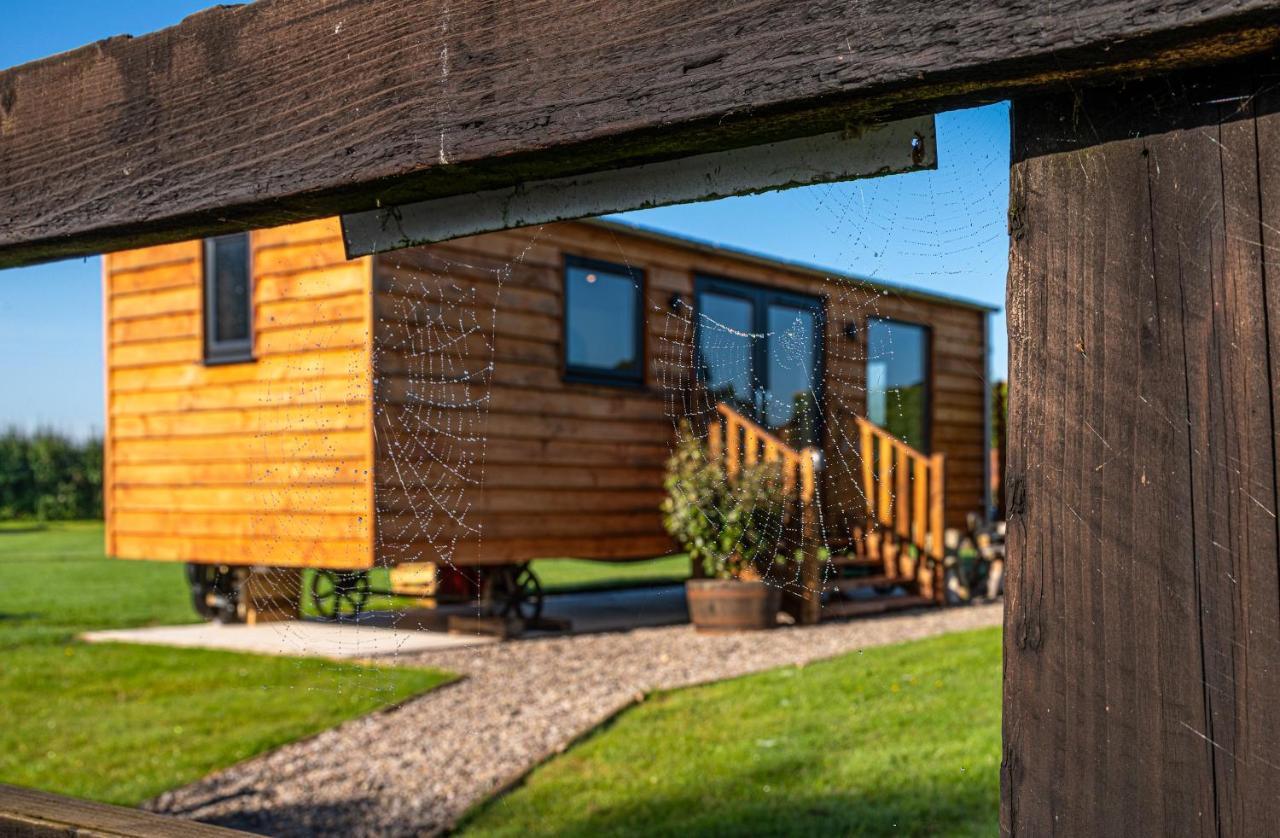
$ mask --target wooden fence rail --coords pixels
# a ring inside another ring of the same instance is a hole
[[[796,449],[728,405],[722,403],[717,405],[718,418],[708,427],[708,445],[710,457],[714,460],[722,458],[727,474],[732,477],[738,474],[742,467],[762,463],[781,463],[784,495],[789,497],[798,489],[798,500],[805,505],[813,503],[816,495],[815,464],[817,449],[810,447]]]
[[[924,554],[937,561],[945,557],[944,523],[945,457],[941,454],[928,455],[907,444],[865,418],[857,417],[861,464],[861,491],[866,503],[867,531],[889,532],[898,539],[909,541]]]
[[[708,428],[708,456],[713,460],[722,460],[727,474],[734,477],[745,467],[761,463],[781,463],[784,497],[795,500],[800,514],[800,549],[803,556],[800,585],[800,623],[814,624],[820,619],[822,575],[818,553],[816,470],[818,449],[811,447],[797,449],[726,404],[720,403]]]

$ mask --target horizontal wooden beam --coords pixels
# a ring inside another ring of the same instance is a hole
[[[984,4],[894,0],[877,3],[686,0],[492,3],[472,0],[261,0],[248,6],[212,8],[168,29],[139,38],[117,38],[0,73],[0,267],[435,198],[784,139],[1003,98],[1017,91],[1210,63],[1274,48],[1280,0],[1063,0],[1048,7],[1039,0],[994,0]]]
[[[82,800],[35,790],[0,784],[0,834],[9,838],[66,838],[70,836],[97,836],[101,838],[170,838],[181,835],[190,838],[244,838],[248,833],[123,807]]]

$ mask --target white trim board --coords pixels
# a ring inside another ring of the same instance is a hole
[[[495,189],[342,216],[343,235],[349,258],[494,231],[654,207],[936,168],[937,156],[934,118],[927,116],[810,137],[688,157],[615,170],[524,183],[513,188]]]

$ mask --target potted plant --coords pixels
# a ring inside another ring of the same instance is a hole
[[[665,484],[667,496],[662,505],[665,528],[688,553],[695,569],[700,569],[703,577],[685,582],[691,620],[699,631],[759,630],[776,627],[781,595],[780,588],[765,579],[772,565],[784,561],[779,551],[784,525],[784,502],[780,469],[777,463],[749,465],[731,478],[719,462],[709,460],[702,445],[686,423],[682,423],[674,455],[669,459]]]

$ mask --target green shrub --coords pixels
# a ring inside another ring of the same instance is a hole
[[[102,490],[103,456],[101,440],[96,438],[78,442],[56,432],[45,430],[28,434],[12,428],[0,435],[0,519],[33,518],[44,520],[63,520],[102,517]]]
[[[783,493],[780,465],[776,463],[746,466],[730,479],[721,463],[708,458],[704,447],[687,422],[681,422],[675,452],[668,462],[665,483],[667,495],[661,506],[666,529],[688,554],[696,566],[700,563],[707,577],[723,579],[739,578],[752,572],[763,574],[771,564],[786,561],[783,552],[786,498]]]

